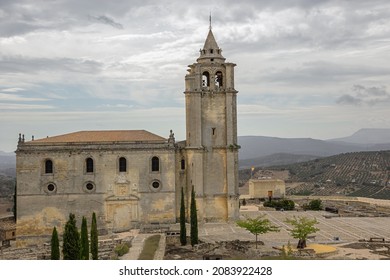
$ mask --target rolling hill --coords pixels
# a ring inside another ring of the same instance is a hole
[[[294,185],[294,187],[288,189],[287,194],[292,195],[339,195],[368,197],[380,199],[390,199],[390,151],[381,151],[377,152],[358,152],[342,154],[324,158],[321,158],[305,162],[268,168],[270,170],[289,170],[289,178],[287,181],[287,186]],[[241,171],[241,174],[247,174],[248,172]]]
[[[250,166],[269,166],[277,164],[286,164],[293,163],[295,154],[295,162],[299,162],[305,159],[325,157],[343,153],[347,153],[365,151],[371,151],[390,150],[390,129],[362,129],[348,137],[329,140],[322,140],[307,138],[282,138],[262,136],[242,136],[238,137],[238,141],[241,148],[239,152],[240,168],[244,168]]]

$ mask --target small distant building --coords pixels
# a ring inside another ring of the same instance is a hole
[[[16,224],[14,220],[14,217],[6,217],[8,218],[4,218],[0,219],[0,247],[8,247],[10,246],[10,242],[11,240],[15,240],[16,236]]]
[[[249,197],[252,198],[284,198],[285,196],[285,183],[283,180],[277,179],[250,179],[249,182]]]

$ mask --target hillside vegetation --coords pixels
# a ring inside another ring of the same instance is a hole
[[[360,152],[348,153],[314,160],[306,162],[267,168],[269,170],[289,170],[289,178],[286,182],[287,192],[288,195],[340,195],[366,197],[381,199],[390,199],[390,151],[381,151],[377,152]],[[249,169],[245,172],[240,172],[241,176],[248,178]]]
[[[0,197],[9,197],[13,195],[14,194],[15,182],[15,178],[8,176],[7,176],[0,174]]]

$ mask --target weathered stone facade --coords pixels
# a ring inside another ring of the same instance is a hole
[[[226,63],[210,29],[203,49],[196,63],[190,66],[189,72],[186,76],[186,120],[187,132],[186,141],[176,143],[172,131],[169,138],[164,138],[145,131],[83,131],[26,142],[20,135],[17,152],[17,235],[20,241],[27,240],[31,237],[49,236],[54,225],[61,231],[70,213],[74,213],[80,222],[82,216],[89,217],[95,212],[98,218],[98,228],[103,233],[120,232],[152,223],[175,223],[179,216],[181,188],[184,188],[188,205],[192,186],[196,190],[199,221],[225,221],[238,218],[238,158],[236,96],[237,92],[234,88],[234,64]]]
[[[285,183],[283,180],[277,179],[250,179],[249,182],[249,198],[284,198],[285,196]]]
[[[237,92],[234,87],[234,63],[226,63],[221,50],[218,46],[210,28],[204,47],[200,51],[200,56],[195,63],[191,65],[186,76],[186,117],[187,139],[185,148],[188,165],[186,187],[194,187],[196,194],[200,218],[206,221],[222,221],[238,219],[238,160],[237,125],[236,98]]]

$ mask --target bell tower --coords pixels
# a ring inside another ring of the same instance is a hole
[[[226,62],[214,37],[210,23],[210,28],[205,43],[195,64],[189,65],[188,73],[185,77],[186,125],[186,143],[185,147],[187,162],[187,191],[193,186],[195,190],[199,219],[205,222],[210,222],[234,220],[238,218],[239,207],[238,198],[238,158],[236,97],[237,93],[234,87],[234,70],[235,64]]]

